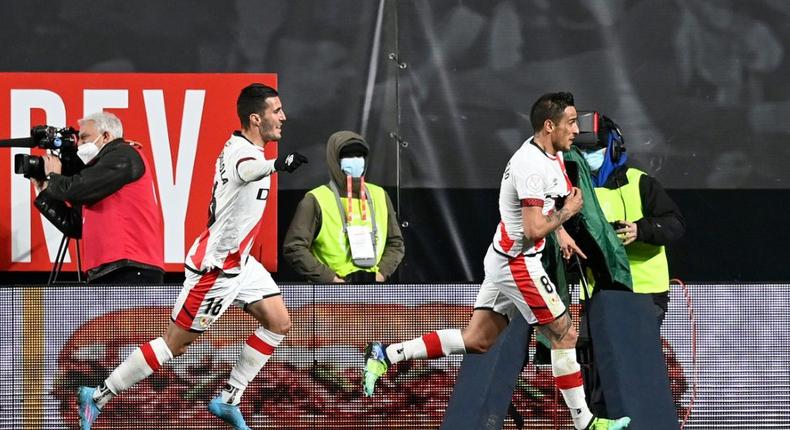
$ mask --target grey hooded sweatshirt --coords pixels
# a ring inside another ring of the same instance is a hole
[[[313,195],[307,192],[297,207],[294,217],[285,236],[283,246],[283,255],[285,260],[296,271],[310,281],[318,283],[331,283],[336,275],[333,269],[319,262],[311,252],[312,243],[317,236],[322,223],[321,207]],[[403,238],[391,199],[387,194],[386,198],[388,215],[387,234],[384,251],[378,266],[381,273],[387,280],[404,258],[405,250]],[[343,197],[346,193],[346,174],[341,170],[339,154],[344,147],[352,143],[360,143],[370,152],[369,144],[358,134],[350,131],[340,131],[331,135],[327,142],[327,163],[330,179],[334,182]],[[353,178],[352,193],[355,198],[359,197],[359,178]],[[364,175],[366,175],[368,166],[366,162]]]

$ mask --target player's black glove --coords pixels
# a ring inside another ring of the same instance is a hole
[[[274,166],[277,171],[283,171],[292,172],[298,168],[302,164],[308,163],[308,159],[304,156],[296,152],[288,154],[282,155],[277,158],[274,163]]]

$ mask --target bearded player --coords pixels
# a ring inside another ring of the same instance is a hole
[[[278,287],[264,267],[249,254],[259,230],[270,188],[270,175],[278,171],[292,172],[308,159],[295,152],[270,161],[264,158],[264,147],[267,142],[279,141],[286,118],[277,90],[257,82],[242,89],[237,101],[237,110],[242,130],[233,132],[217,159],[207,228],[194,242],[185,260],[185,282],[171,313],[171,321],[163,335],[137,347],[97,388],[79,387],[78,402],[81,430],[90,429],[105,405],[114,397],[149,376],[168,361],[180,355],[234,303],[259,322],[259,327],[248,337],[223,389],[208,405],[209,411],[238,430],[248,429],[239,407],[241,397],[249,383],[259,372],[288,332],[291,324],[289,315]]]

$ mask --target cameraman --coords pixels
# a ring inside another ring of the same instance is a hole
[[[124,141],[122,123],[113,113],[98,112],[78,121],[80,127],[77,154],[85,165],[82,171],[71,176],[61,175],[61,160],[56,156],[48,154],[43,157],[46,181],[32,179],[40,192],[34,204],[54,226],[70,237],[83,239],[84,263],[89,283],[162,283],[164,272],[164,244],[161,212],[158,203],[151,170],[137,143]]]

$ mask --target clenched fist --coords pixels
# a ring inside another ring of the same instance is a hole
[[[573,187],[569,195],[566,197],[563,208],[567,210],[572,214],[576,214],[581,210],[583,203],[582,193],[580,189],[576,187]]]
[[[274,162],[274,166],[277,171],[283,171],[292,172],[298,168],[302,164],[308,163],[308,159],[304,156],[296,152],[288,154],[279,156]]]

